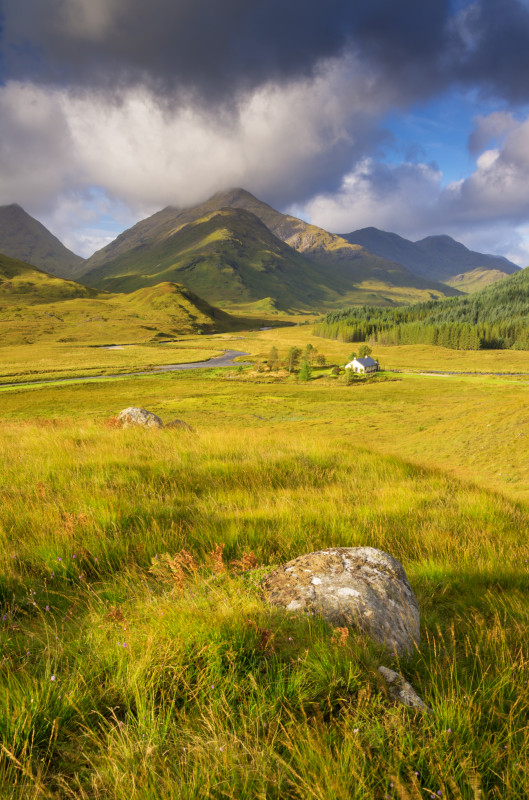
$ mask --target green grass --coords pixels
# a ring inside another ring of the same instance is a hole
[[[148,344],[125,345],[122,349],[107,349],[74,344],[56,343],[0,347],[0,383],[21,383],[40,380],[51,380],[84,376],[125,374],[131,372],[154,369],[158,366],[203,361],[223,354],[226,348],[230,346],[230,340],[226,340],[225,347],[214,346],[191,337],[187,341],[166,343],[162,345]]]
[[[527,494],[529,453],[525,429],[528,386],[478,378],[446,380],[414,376],[350,386],[317,369],[308,383],[225,370],[122,379],[118,382],[3,390],[0,429],[0,639],[2,646],[0,693],[0,796],[8,798],[219,798],[414,799],[428,797],[517,799],[525,796],[529,741],[526,721],[529,703]],[[259,578],[270,567],[302,553],[334,545],[379,547],[402,560],[422,611],[421,649],[400,664],[363,638],[351,634],[341,647],[327,624],[269,607],[260,599]],[[333,362],[350,346],[318,340],[304,327],[249,334],[240,347],[260,357],[274,342],[282,351],[311,340]],[[398,667],[435,711],[429,717],[391,705],[375,668],[382,663]],[[110,419],[126,405],[142,405],[165,419],[184,418],[195,430],[118,430]],[[164,350],[143,347],[135,356],[108,350],[118,367]],[[166,561],[185,549],[197,564],[183,575]],[[260,568],[244,574],[235,563],[251,551]],[[208,347],[238,346],[221,337],[204,340]],[[223,545],[223,572],[212,556],[218,544]],[[13,365],[31,349],[11,349]]]
[[[465,293],[470,293],[478,291],[497,281],[507,277],[507,273],[503,272],[498,269],[488,269],[478,267],[450,278],[446,281],[447,285],[451,286]]]
[[[50,303],[78,298],[91,299],[102,294],[94,290],[81,285],[73,281],[63,279],[43,271],[27,263],[0,253],[0,313],[5,312],[13,304],[20,304],[26,308],[42,303]]]
[[[87,293],[88,297],[53,297],[49,302],[45,293],[35,295],[34,305],[26,303],[26,298],[12,292],[7,294],[5,304],[0,301],[0,340],[3,345],[35,344],[39,346],[47,342],[82,343],[89,345],[140,342],[154,342],[184,335],[242,330],[252,325],[263,325],[267,322],[255,316],[251,318],[235,317],[210,305],[182,286],[170,283],[162,283],[127,294],[109,294],[88,289],[72,283],[71,285]],[[45,276],[45,285],[59,283],[62,290],[71,283],[51,276]]]
[[[471,784],[479,779],[487,796],[522,797],[527,765],[526,600],[528,547],[518,536],[525,512],[505,499],[398,460],[332,442],[284,434],[280,444],[270,431],[212,429],[194,434],[116,430],[82,417],[49,426],[32,422],[4,424],[2,434],[4,477],[1,506],[3,598],[2,728],[4,793],[15,784],[15,797],[304,797],[399,797],[389,784],[400,782],[411,793],[415,784],[450,796],[452,780],[463,797],[472,797]],[[250,549],[264,567],[314,549],[338,544],[378,546],[403,560],[423,612],[423,642],[420,652],[400,666],[436,711],[430,718],[390,706],[376,675],[376,666],[391,659],[364,640],[352,635],[344,648],[332,643],[332,630],[317,620],[293,617],[264,605],[254,578],[228,566]],[[200,569],[181,588],[163,569],[148,571],[165,552],[174,554],[184,548],[194,554]],[[208,564],[208,554],[222,541],[227,572],[216,575]],[[17,458],[6,458],[16,441]]]

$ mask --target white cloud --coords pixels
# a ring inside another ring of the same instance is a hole
[[[81,242],[75,228],[81,231],[94,220],[93,187],[112,204],[116,213],[127,207],[132,220],[166,205],[191,205],[222,189],[238,184],[279,205],[313,193],[316,187],[337,180],[351,160],[357,159],[378,140],[377,124],[391,99],[391,91],[380,86],[378,91],[374,77],[349,56],[323,63],[316,76],[282,85],[266,84],[240,100],[235,110],[197,107],[191,99],[177,107],[164,102],[145,86],[111,92],[42,87],[13,81],[0,88],[0,203],[18,202],[31,213],[56,223],[55,231],[86,252],[87,240]],[[65,225],[67,218],[74,230]]]
[[[343,180],[340,190],[336,194],[318,195],[306,205],[305,212],[313,223],[336,232],[347,233],[359,228],[374,226],[386,230],[398,232],[408,236],[419,236],[427,219],[433,215],[434,207],[440,192],[442,175],[436,168],[423,164],[404,163],[397,166],[390,166],[379,163],[370,158],[365,158]]]
[[[491,133],[502,138],[497,147],[483,151],[477,159],[475,171],[467,178],[443,186],[443,175],[430,165],[405,163],[395,166],[385,165],[368,158],[360,162],[344,178],[338,192],[317,195],[303,208],[302,215],[309,216],[313,223],[337,232],[348,232],[363,227],[372,226],[396,232],[408,238],[417,239],[429,234],[448,233],[472,249],[504,255],[522,266],[526,266],[529,258],[529,120],[515,123],[511,117],[492,115],[492,119],[479,120],[483,142],[488,141]]]
[[[295,202],[297,213],[328,229],[341,233],[372,225],[413,238],[444,231],[477,249],[508,254],[521,264],[527,261],[525,220],[529,217],[529,119],[521,122],[501,111],[477,120],[470,144],[479,148],[474,172],[466,179],[444,186],[442,173],[432,165],[412,163],[389,165],[377,162],[373,155],[381,139],[380,120],[399,99],[399,90],[349,56],[323,63],[315,76],[279,85],[268,83],[240,99],[235,109],[197,107],[190,98],[177,107],[164,102],[146,87],[136,86],[113,92],[53,88],[12,81],[0,87],[0,204],[17,202],[40,219],[72,249],[84,255],[104,245],[123,228],[167,204],[188,206],[230,186],[240,185],[280,208]],[[106,24],[96,11],[106,4],[94,6],[93,26]],[[88,9],[86,0],[76,0]]]
[[[59,96],[26,84],[10,83],[0,89],[0,204],[17,202],[23,205],[30,202],[36,208],[43,206],[69,186],[71,177],[73,143]]]

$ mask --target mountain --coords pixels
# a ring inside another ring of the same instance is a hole
[[[69,250],[43,225],[16,204],[0,206],[0,253],[33,265],[51,274],[64,278],[74,278],[84,262],[82,258]]]
[[[113,291],[125,291],[166,281],[178,281],[212,303],[248,304],[269,297],[275,298],[283,308],[294,306],[309,307],[338,299],[338,291],[343,286],[328,288],[325,273],[275,237],[255,215],[238,208],[220,208],[182,225],[182,220],[166,220],[164,212],[154,217],[152,230],[145,234],[143,222],[139,230],[132,229],[130,237],[122,235],[111,252],[112,258],[107,260],[96,254],[101,264],[83,275],[83,280],[89,284]]]
[[[92,298],[98,296],[100,292],[75,282],[63,279],[48,273],[20,260],[14,259],[0,253],[0,307],[6,304],[12,305],[18,303],[30,306],[37,304],[81,298]]]
[[[461,289],[467,284],[472,287],[470,292],[487,284],[487,271],[491,271],[496,281],[518,271],[519,267],[504,257],[474,252],[447,235],[430,236],[416,242],[411,241],[394,233],[383,231],[373,227],[368,227],[341,236],[349,242],[360,245],[384,258],[392,260],[404,266],[415,274],[427,279],[448,283]],[[478,269],[482,270],[482,280],[477,280],[477,273],[465,280],[465,275]],[[459,281],[454,282],[457,275]]]
[[[185,209],[169,207],[140,222],[85,262],[81,278],[86,284],[113,291],[126,291],[165,280],[177,280],[211,302],[235,305],[259,302],[267,298],[279,308],[305,310],[343,305],[344,301],[390,304],[459,294],[457,290],[415,276],[408,269],[371,253],[364,248],[293,217],[282,214],[241,188],[216,194],[204,203]]]

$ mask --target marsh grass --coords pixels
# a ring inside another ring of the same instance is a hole
[[[143,343],[123,346],[121,350],[75,344],[43,343],[28,345],[13,345],[0,347],[0,383],[21,383],[29,381],[58,379],[85,376],[118,374],[143,370],[149,370],[161,365],[203,361],[223,354],[225,350],[205,345],[201,346],[194,338],[187,342],[172,342],[161,345],[147,344]]]
[[[529,690],[527,511],[513,500],[424,467],[328,435],[323,426],[301,436],[299,425],[282,428],[219,425],[226,407],[215,399],[224,386],[217,377],[203,382],[216,422],[196,432],[121,430],[106,426],[104,417],[4,422],[0,430],[1,673],[0,690],[0,791],[5,798],[51,797],[93,800],[148,798],[362,798],[452,797],[457,798],[520,798],[527,795]],[[346,637],[318,619],[293,616],[262,603],[259,578],[274,565],[304,552],[332,546],[373,545],[401,559],[422,608],[422,645],[413,656],[397,664],[378,648],[353,633]],[[391,705],[375,668],[381,663],[400,669],[435,711],[427,716]]]

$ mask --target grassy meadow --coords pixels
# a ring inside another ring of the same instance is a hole
[[[371,800],[522,798],[528,796],[529,748],[529,573],[529,444],[528,383],[507,378],[441,377],[389,373],[351,386],[322,366],[303,384],[293,375],[232,368],[0,390],[0,643],[0,796],[7,798],[71,798],[110,800],[163,798]],[[269,607],[261,599],[259,578],[274,565],[318,548],[361,545],[379,547],[401,560],[418,599],[422,622],[422,646],[401,663],[353,632],[345,637],[321,621]],[[330,364],[343,363],[354,346],[318,339],[304,326],[227,336],[190,337],[174,345],[180,361],[200,348],[247,350],[260,362],[274,345],[281,353],[311,341]],[[391,368],[523,373],[522,352],[501,352],[503,369],[493,369],[490,353],[471,353],[473,369],[450,364],[451,351],[417,346],[414,358],[410,348],[382,348],[375,354]],[[163,363],[163,346],[107,351],[77,346],[57,364],[67,374],[106,363],[117,373],[134,365]],[[392,705],[376,670],[381,663],[399,669],[434,710],[429,716]],[[168,420],[183,418],[194,430],[120,430],[114,416],[128,405],[141,405]],[[22,378],[31,363],[29,345],[2,349],[1,366]],[[42,373],[51,374],[56,343],[34,359]]]
[[[51,342],[47,344],[0,346],[0,383],[21,383],[33,381],[120,374],[144,370],[152,370],[162,365],[186,363],[206,360],[223,354],[226,348],[215,347],[195,340],[185,342],[167,342],[162,345],[144,344],[123,345],[121,349],[87,346]]]

